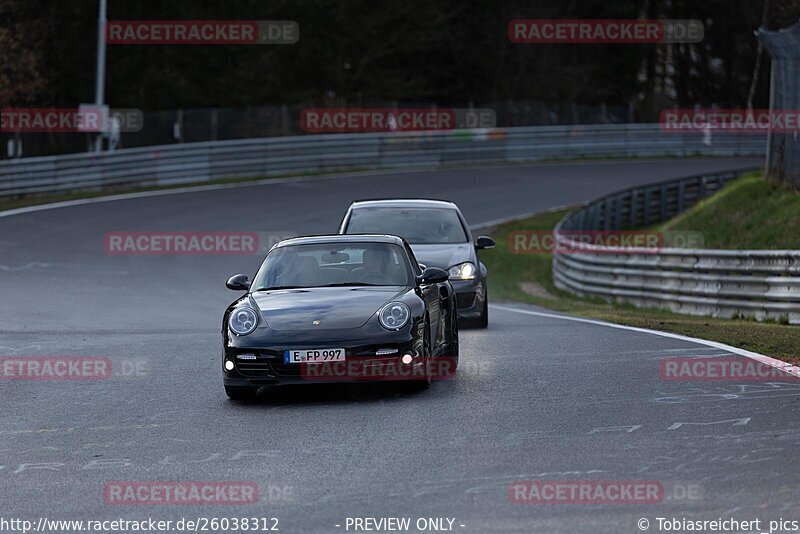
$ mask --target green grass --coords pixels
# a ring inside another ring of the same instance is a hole
[[[676,314],[665,310],[646,308],[637,308],[630,305],[608,303],[600,299],[581,299],[556,288],[553,283],[551,269],[552,256],[548,254],[515,254],[508,248],[508,233],[517,230],[550,230],[570,210],[562,210],[538,215],[527,219],[509,223],[496,228],[491,231],[497,242],[495,249],[484,252],[481,256],[489,271],[489,291],[493,299],[525,302],[572,314],[621,324],[670,332],[716,341],[744,349],[768,355],[785,361],[800,362],[800,331],[797,327],[771,322],[761,323],[745,319],[720,319]],[[520,290],[524,283],[530,293]]]
[[[768,183],[760,173],[751,173],[728,185],[720,192],[702,201],[685,212],[657,228],[664,231],[702,231],[705,248],[726,249],[800,249],[800,193],[789,188]]]

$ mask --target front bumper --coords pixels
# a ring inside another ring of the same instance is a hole
[[[483,311],[486,298],[486,292],[484,283],[481,279],[473,280],[450,280],[455,292],[457,315],[459,319],[478,319],[481,315]]]
[[[288,384],[311,384],[339,382],[392,381],[421,379],[425,377],[422,336],[422,329],[416,325],[405,332],[387,332],[375,339],[359,339],[343,340],[336,336],[326,339],[318,339],[319,333],[310,334],[306,340],[294,333],[279,341],[273,335],[268,342],[260,336],[248,341],[246,337],[238,338],[223,349],[222,367],[224,385],[231,387],[253,387]],[[344,348],[346,360],[341,362],[309,363],[285,363],[284,356],[285,350],[312,349],[317,348]],[[235,368],[229,371],[225,369],[225,361],[232,361]],[[412,356],[410,363],[403,363],[402,358],[406,355]],[[253,343],[261,338],[262,343]]]

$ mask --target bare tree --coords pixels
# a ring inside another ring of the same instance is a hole
[[[762,59],[764,55],[763,44],[759,39],[756,55],[756,61],[751,79],[751,83],[747,99],[747,110],[753,110],[753,103],[759,79]],[[770,0],[764,0],[764,4],[762,18],[762,27],[768,27],[769,21]]]

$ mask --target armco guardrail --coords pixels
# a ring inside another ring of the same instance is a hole
[[[632,303],[637,306],[666,308],[679,313],[725,317],[740,316],[787,321],[791,324],[800,324],[800,250],[749,251],[668,248],[654,249],[621,248],[579,243],[580,232],[609,231],[646,226],[673,217],[740,175],[742,171],[694,176],[647,186],[630,188],[593,201],[567,215],[556,227],[553,273],[555,286],[582,296],[600,297],[612,301]]]
[[[126,187],[144,187],[208,181],[230,178],[320,172],[353,169],[426,168],[473,163],[514,162],[559,158],[592,157],[630,157],[708,155],[715,156],[764,155],[766,151],[766,135],[717,135],[710,140],[701,133],[664,133],[656,123],[627,125],[561,126],[403,133],[311,135],[181,144],[119,150],[113,153],[87,154],[0,160],[0,197]]]

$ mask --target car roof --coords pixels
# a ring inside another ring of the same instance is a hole
[[[367,199],[355,201],[351,204],[351,208],[374,207],[390,207],[413,208],[435,208],[458,209],[455,203],[449,201],[433,199]]]
[[[400,237],[394,235],[382,234],[335,234],[331,235],[323,235],[296,237],[283,240],[276,244],[275,248],[293,245],[310,244],[319,244],[334,243],[338,244],[347,243],[388,243],[403,246],[405,241]]]

